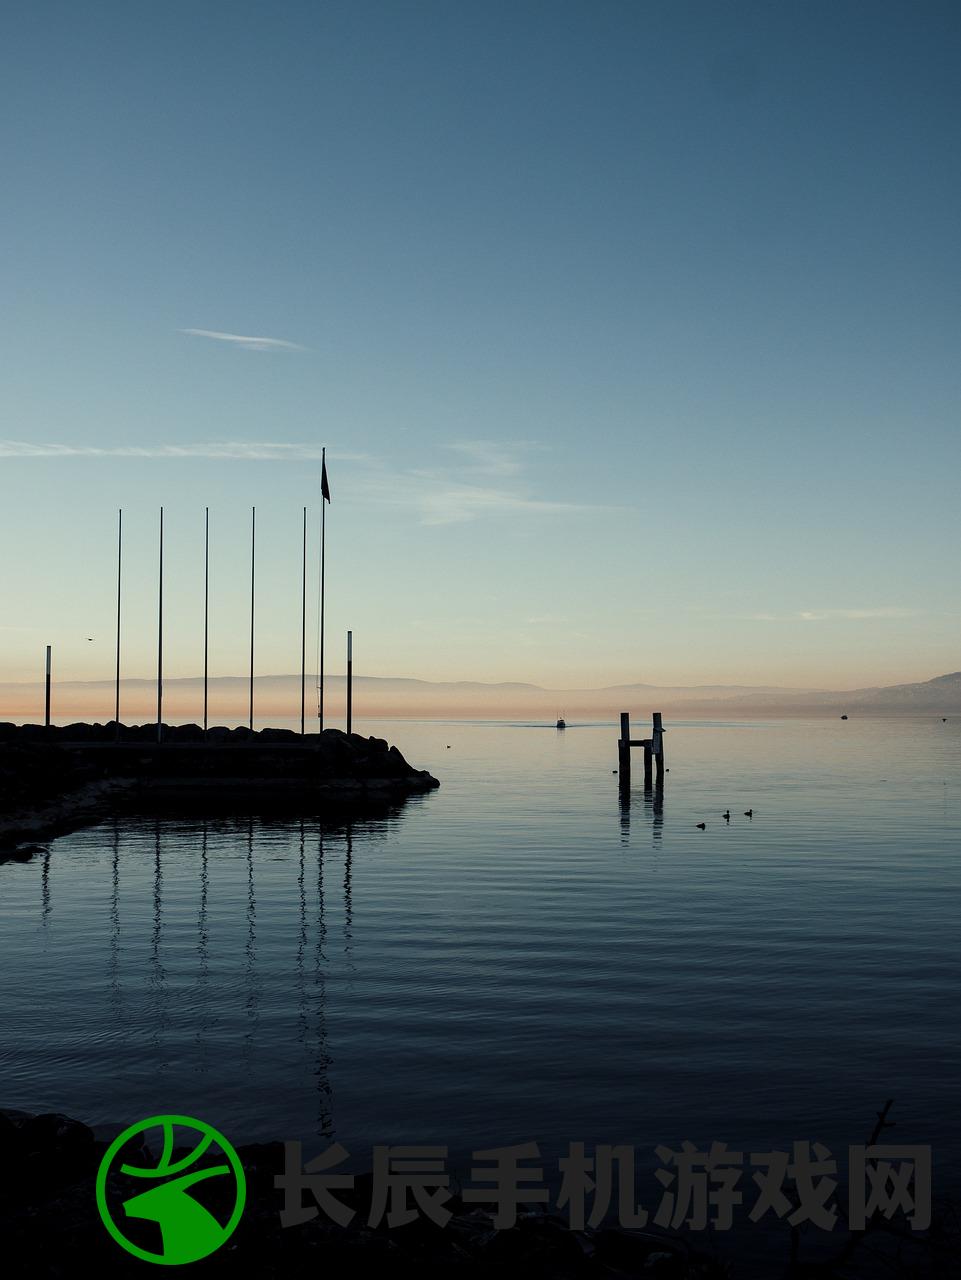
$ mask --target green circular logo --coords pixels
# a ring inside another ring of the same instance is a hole
[[[157,1115],[130,1126],[111,1142],[99,1166],[96,1183],[96,1202],[102,1220],[113,1239],[128,1252],[145,1261],[167,1265],[191,1263],[208,1256],[221,1247],[236,1229],[244,1208],[246,1189],[245,1174],[236,1152],[228,1140],[209,1124],[183,1115]],[[158,1157],[147,1144],[147,1134],[156,1130],[161,1144]],[[179,1145],[175,1144],[176,1129],[185,1131]]]

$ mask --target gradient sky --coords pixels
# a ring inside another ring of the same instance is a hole
[[[124,673],[149,676],[155,664],[156,509],[167,509],[167,673],[200,672],[203,506],[212,508],[212,668],[239,675],[246,666],[249,506],[258,505],[258,670],[299,670],[301,509],[307,502],[316,538],[319,446],[326,443],[333,500],[328,512],[329,665],[339,664],[344,629],[355,630],[355,668],[363,674],[532,681],[549,685],[763,683],[840,687],[923,679],[961,667],[959,370],[961,177],[961,8],[955,3],[743,3],[412,0],[286,3],[8,1],[0,29],[0,350],[0,680],[36,679],[49,642],[62,678],[112,677],[116,510],[123,505],[127,532]]]

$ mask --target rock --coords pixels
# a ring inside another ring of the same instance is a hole
[[[204,735],[202,727],[196,724],[186,724],[188,725],[172,726],[169,732],[171,740],[176,742],[193,743],[204,742]]]
[[[290,742],[299,740],[300,735],[296,733],[292,730],[280,728],[264,728],[258,735],[258,740],[266,743],[285,742]]]
[[[27,1118],[20,1126],[20,1134],[24,1151],[32,1153],[37,1152],[51,1155],[68,1152],[88,1152],[92,1150],[95,1142],[93,1131],[83,1123],[59,1113],[45,1113]]]
[[[428,772],[412,768],[398,749],[383,739],[331,729],[302,737],[293,730],[214,727],[205,741],[200,725],[166,726],[163,743],[157,743],[157,725],[121,726],[121,746],[116,746],[116,722],[68,726],[50,739],[41,725],[7,728],[0,739],[0,847],[3,856],[33,857],[43,846],[24,847],[99,820],[115,811],[126,794],[167,811],[183,804],[200,806],[210,813],[249,812],[260,805],[274,813],[305,813],[305,807],[322,802],[326,809],[341,802],[354,809],[400,800],[409,793],[426,791],[440,785]]]

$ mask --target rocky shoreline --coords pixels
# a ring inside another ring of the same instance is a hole
[[[956,1206],[941,1206],[931,1230],[915,1234],[892,1222],[830,1241],[830,1252],[815,1263],[784,1257],[773,1265],[752,1256],[750,1244],[718,1252],[719,1239],[682,1232],[603,1226],[575,1231],[563,1216],[539,1206],[519,1206],[515,1226],[503,1230],[494,1227],[492,1206],[466,1204],[455,1191],[444,1203],[452,1218],[442,1227],[423,1215],[401,1226],[369,1225],[373,1186],[371,1172],[357,1174],[353,1188],[337,1191],[335,1198],[354,1212],[351,1222],[341,1227],[320,1212],[309,1221],[284,1227],[279,1216],[285,1201],[274,1180],[286,1165],[283,1142],[245,1144],[236,1148],[246,1179],[246,1203],[238,1228],[224,1248],[190,1267],[195,1272],[273,1280],[319,1274],[347,1275],[358,1269],[383,1276],[472,1280],[699,1280],[871,1280],[880,1275],[926,1280],[943,1280],[958,1275],[959,1235]],[[66,1278],[78,1273],[124,1277],[143,1276],[144,1264],[128,1255],[110,1238],[99,1217],[94,1197],[95,1174],[114,1134],[102,1138],[83,1123],[59,1113],[37,1115],[0,1108],[0,1242],[9,1275]]]
[[[428,771],[413,768],[387,740],[332,730],[302,736],[285,729],[211,728],[206,735],[198,725],[164,726],[162,743],[158,743],[156,725],[118,727],[113,723],[52,726],[0,724],[0,858],[22,855],[28,842],[45,841],[124,811],[221,815],[244,813],[315,817],[339,810],[376,811],[440,786]]]
[[[443,1228],[422,1216],[400,1227],[369,1226],[373,1180],[370,1173],[356,1175],[354,1188],[337,1191],[337,1199],[355,1212],[352,1222],[340,1227],[321,1214],[304,1223],[283,1228],[279,1214],[285,1200],[273,1181],[285,1166],[284,1143],[270,1142],[236,1147],[247,1184],[246,1204],[238,1230],[222,1250],[191,1266],[191,1271],[269,1280],[319,1274],[346,1275],[358,1270],[395,1277],[485,1277],[566,1280],[616,1279],[705,1280],[727,1274],[710,1256],[670,1234],[610,1228],[572,1232],[563,1218],[539,1208],[518,1210],[517,1226],[503,1231],[493,1228],[493,1210],[467,1205],[454,1193],[446,1204],[453,1217]],[[90,1274],[124,1277],[143,1276],[145,1267],[114,1244],[99,1218],[93,1192],[97,1169],[109,1144],[81,1122],[60,1114],[35,1115],[0,1109],[0,1238],[6,1263],[21,1262],[23,1275],[67,1277],[79,1267]]]

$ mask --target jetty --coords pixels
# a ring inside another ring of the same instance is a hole
[[[329,811],[378,809],[441,785],[429,772],[412,767],[397,748],[384,739],[328,729],[321,733],[301,735],[290,730],[213,727],[205,731],[196,724],[163,726],[163,740],[159,743],[156,723],[129,727],[113,722],[57,726],[0,724],[0,847],[9,850],[28,840],[46,839],[102,820],[121,810],[220,815],[259,812],[281,817],[322,816]]]

